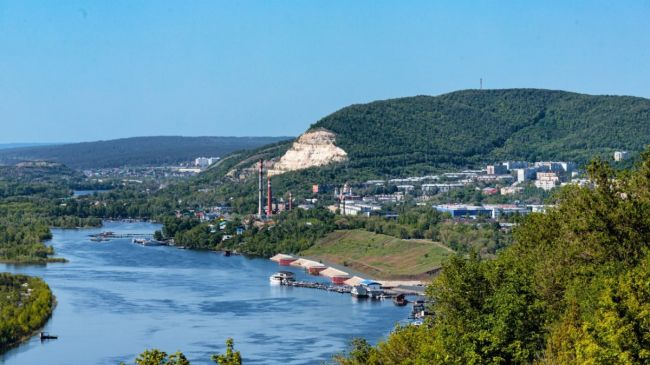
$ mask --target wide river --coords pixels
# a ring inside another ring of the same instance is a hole
[[[52,243],[58,256],[67,258],[70,263],[41,266],[0,265],[0,270],[43,277],[53,290],[58,304],[45,330],[60,338],[42,342],[36,337],[0,356],[0,364],[13,365],[47,364],[51,365],[132,364],[136,355],[148,348],[157,348],[170,353],[180,350],[195,364],[209,364],[211,355],[224,350],[226,338],[232,337],[246,364],[317,364],[330,359],[332,355],[344,350],[352,337],[363,337],[374,343],[389,334],[395,324],[407,318],[410,307],[396,307],[389,301],[356,300],[349,295],[304,288],[291,288],[269,285],[269,276],[280,269],[277,264],[265,259],[255,259],[238,256],[225,257],[218,253],[186,250],[167,247],[143,247],[123,238],[100,243],[90,242],[88,235],[102,231],[113,231],[119,233],[150,233],[161,227],[155,224],[106,222],[102,229],[65,230],[54,229]],[[289,268],[301,279],[317,280],[297,269]]]

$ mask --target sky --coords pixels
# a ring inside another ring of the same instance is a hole
[[[295,136],[307,129],[309,125],[347,105],[391,98],[419,95],[437,95],[462,89],[478,88],[481,77],[485,88],[550,88],[593,94],[630,95],[650,98],[650,0],[634,1],[383,1],[379,0],[265,1],[166,1],[162,0],[50,1],[0,0],[0,143],[88,141],[147,135],[224,136]]]

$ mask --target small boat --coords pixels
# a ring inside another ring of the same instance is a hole
[[[162,243],[158,241],[151,240],[143,238],[133,238],[132,241],[134,243],[139,244],[143,246],[160,246]]]
[[[351,290],[350,292],[353,297],[360,298],[365,298],[369,296],[368,291],[364,286],[354,286]]]
[[[398,306],[405,306],[408,302],[408,300],[406,299],[404,294],[400,294],[393,298],[393,300],[394,304]]]
[[[223,252],[223,256],[229,257],[230,255],[231,257],[231,251],[229,250],[224,250]]]
[[[285,282],[295,281],[294,280],[294,273],[287,271],[280,271],[270,276],[270,282],[273,284],[281,284]]]
[[[40,332],[40,338],[41,340],[54,339],[58,339],[58,336],[52,335],[47,332]]]

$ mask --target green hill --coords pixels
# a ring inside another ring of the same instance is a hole
[[[4,149],[0,150],[0,162],[11,164],[27,160],[45,160],[59,162],[76,169],[91,168],[106,168],[128,166],[143,166],[166,165],[189,161],[199,156],[214,157],[221,157],[236,151],[255,148],[287,139],[291,137],[197,137],[158,136],[154,137],[138,137],[101,141]]]
[[[641,151],[650,141],[650,100],[636,97],[620,96],[595,96],[559,91],[531,89],[510,89],[506,90],[465,90],[437,96],[420,96],[380,101],[346,107],[322,119],[309,127],[309,131],[323,128],[336,133],[336,145],[348,152],[348,162],[286,173],[272,178],[275,192],[285,193],[290,190],[296,198],[311,196],[312,184],[341,184],[346,181],[364,181],[368,179],[415,175],[482,166],[486,163],[503,160],[570,160],[582,164],[599,155],[609,158],[615,150],[628,150],[634,154]],[[286,141],[235,155],[217,167],[202,174],[190,184],[217,187],[209,196],[201,195],[201,200],[228,201],[241,211],[253,212],[256,204],[256,178],[238,179],[239,172],[224,178],[229,171],[251,167],[258,158],[279,158],[291,145]]]
[[[380,174],[394,175],[412,171],[429,170],[437,166],[470,166],[496,160],[514,159],[527,160],[571,160],[584,163],[596,155],[607,154],[617,150],[641,151],[650,141],[650,100],[636,97],[620,96],[595,96],[559,91],[532,89],[509,89],[505,90],[465,90],[437,96],[420,96],[380,101],[346,107],[318,121],[310,129],[325,128],[337,134],[337,145],[348,153],[350,159],[348,167],[370,168]]]

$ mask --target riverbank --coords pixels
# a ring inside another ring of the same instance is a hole
[[[0,320],[0,354],[5,352],[25,342],[42,330],[52,316],[57,303],[56,299],[48,285],[40,278],[17,274],[1,273],[0,278]]]
[[[106,227],[82,230],[54,229],[51,243],[59,254],[71,261],[64,265],[34,265],[26,266],[0,265],[0,270],[42,277],[57,296],[56,311],[42,330],[59,336],[59,340],[43,342],[33,338],[0,356],[0,362],[7,365],[40,364],[57,365],[130,363],[143,349],[155,347],[169,352],[181,348],[193,364],[206,365],[212,364],[206,354],[215,353],[215,343],[233,337],[247,364],[300,365],[330,361],[334,354],[345,350],[348,343],[353,337],[363,337],[373,344],[386,337],[395,326],[408,318],[411,308],[395,306],[390,300],[356,300],[347,295],[326,291],[270,285],[268,277],[279,270],[277,263],[265,259],[239,255],[227,257],[220,252],[176,249],[164,246],[144,247],[125,238],[99,243],[91,243],[89,235],[107,231],[122,233],[154,232],[161,226],[141,223],[104,222]],[[297,281],[327,281],[309,275],[302,270],[294,270]]]

